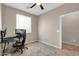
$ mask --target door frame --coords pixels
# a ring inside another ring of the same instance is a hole
[[[60,24],[59,27],[59,33],[60,45],[61,50],[62,48],[63,41],[62,36],[62,24],[63,26],[62,22],[63,24],[62,20],[64,19],[61,19],[65,16],[72,15],[70,14],[75,14],[79,13],[79,11],[72,11],[74,12],[65,13],[67,14],[60,15],[59,24]]]

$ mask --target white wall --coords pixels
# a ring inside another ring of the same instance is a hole
[[[75,45],[79,46],[79,10],[78,12],[74,12],[65,16],[62,17],[62,39],[64,43]]]
[[[44,14],[39,16],[38,27],[39,41],[40,41],[49,45],[59,48],[61,48],[61,44],[62,44],[60,39],[59,38],[60,35],[59,34],[57,31],[59,28],[59,20],[61,15],[75,11],[79,10],[79,6],[78,8],[79,4],[77,3],[71,3],[69,4],[65,4],[57,8],[55,8],[55,9],[48,12]]]
[[[0,31],[2,28],[2,7],[0,3]]]
[[[7,35],[14,35],[16,26],[16,15],[17,13],[22,14],[26,16],[30,16],[32,20],[32,32],[27,34],[26,39],[27,37],[26,43],[29,43],[34,42],[38,40],[38,19],[37,21],[38,17],[36,16],[23,11],[13,8],[3,5],[2,6],[2,24],[3,30],[6,26],[7,28]]]

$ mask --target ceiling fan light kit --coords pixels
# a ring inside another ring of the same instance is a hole
[[[42,4],[43,3],[35,3],[29,8],[32,8],[37,5],[42,9],[40,10],[44,10],[44,8]]]
[[[38,4],[38,6],[42,4],[40,3],[36,3],[37,6]]]

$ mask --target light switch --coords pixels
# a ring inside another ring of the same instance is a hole
[[[56,32],[60,32],[58,29]]]

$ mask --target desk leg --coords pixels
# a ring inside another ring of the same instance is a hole
[[[3,43],[1,43],[1,49],[3,49]]]
[[[2,56],[4,56],[6,46],[6,42],[5,41],[4,46],[2,53]]]

